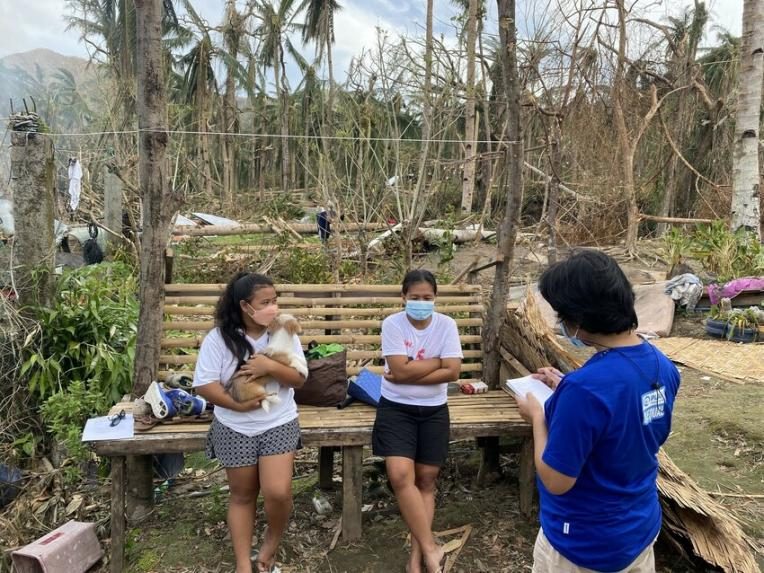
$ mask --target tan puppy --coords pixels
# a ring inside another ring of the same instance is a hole
[[[302,332],[300,325],[294,316],[287,314],[279,314],[268,327],[269,342],[262,354],[286,366],[292,367],[306,378],[308,373],[307,363],[303,353],[296,354],[294,350],[293,336]],[[281,402],[277,394],[277,390],[268,392],[266,385],[273,380],[268,376],[255,377],[239,370],[233,377],[228,387],[228,392],[238,402],[244,402],[255,399],[260,399],[263,410],[269,412],[271,404]]]

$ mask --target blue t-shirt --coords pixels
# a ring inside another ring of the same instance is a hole
[[[661,514],[656,483],[658,467],[657,452],[669,435],[673,405],[680,381],[679,373],[671,361],[650,343],[598,352],[581,368],[565,377],[545,405],[549,439],[541,459],[559,473],[577,478],[575,485],[563,495],[550,494],[539,479],[541,526],[551,545],[565,557],[579,566],[607,573],[624,569],[657,537],[661,526]]]

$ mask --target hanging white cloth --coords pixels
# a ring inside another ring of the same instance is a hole
[[[70,159],[68,169],[69,185],[70,207],[72,211],[76,211],[78,207],[80,199],[81,187],[82,171],[80,163],[77,159]]]

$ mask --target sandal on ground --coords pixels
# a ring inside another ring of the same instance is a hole
[[[277,566],[275,562],[276,560],[275,556],[270,562],[264,561],[259,559],[259,554],[254,554],[252,559],[255,565],[256,573],[281,573],[281,569]]]

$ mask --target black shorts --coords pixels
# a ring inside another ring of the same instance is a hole
[[[396,403],[382,397],[378,405],[372,438],[373,454],[379,456],[397,456],[409,458],[416,462],[429,465],[442,466],[446,461],[448,453],[450,422],[448,405],[432,406],[418,406]]]

